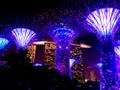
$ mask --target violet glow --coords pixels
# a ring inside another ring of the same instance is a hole
[[[9,42],[10,41],[5,38],[0,38],[0,49],[3,49]]]
[[[34,32],[29,29],[23,28],[16,28],[12,30],[12,33],[15,38],[17,43],[19,47],[25,48],[33,37],[36,35]]]
[[[64,36],[62,37],[67,36],[72,37],[72,34],[75,32],[71,31],[72,30],[67,28],[63,27],[65,28],[58,28],[53,31],[54,34],[55,32],[55,36],[53,37],[58,37],[56,38],[61,37]]]
[[[67,26],[62,23],[58,24],[60,25],[53,26],[52,36],[53,35],[55,36],[53,36],[55,39],[65,37],[73,38],[75,36],[72,36],[76,34],[75,33],[71,28]]]
[[[97,30],[97,33],[103,35],[103,36],[107,35],[111,35],[114,31],[115,32],[116,29],[114,29],[116,24],[118,21],[120,17],[120,11],[118,9],[110,8],[104,8],[97,10],[88,15],[87,19],[86,20],[89,24],[95,28],[96,30],[92,32],[96,32]]]

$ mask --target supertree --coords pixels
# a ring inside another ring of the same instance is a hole
[[[82,7],[85,9],[87,13],[82,12],[84,13],[84,15],[86,28],[89,29],[87,30],[96,34],[100,42],[99,44],[100,46],[100,60],[103,65],[102,66],[102,73],[104,80],[105,81],[101,81],[101,85],[103,82],[105,86],[100,88],[102,89],[100,90],[106,90],[111,89],[116,86],[117,88],[117,84],[116,83],[118,82],[116,78],[117,78],[117,73],[116,66],[115,55],[113,41],[114,33],[117,31],[118,27],[118,23],[120,16],[120,12],[117,6],[116,0],[115,1],[109,0],[111,1],[99,0],[98,1],[96,0],[95,1],[85,0],[89,2],[87,3]],[[84,7],[88,6],[86,7],[88,8],[84,8]],[[103,80],[102,77],[101,79]],[[94,2],[96,3],[93,3]]]
[[[69,65],[70,61],[69,63],[70,55],[70,43],[73,39],[75,35],[75,32],[70,28],[61,23],[62,25],[55,26],[57,27],[53,29],[52,34],[53,38],[56,43],[56,67],[54,67],[62,73],[62,74],[66,74],[70,73],[70,63]]]
[[[119,44],[116,44],[114,48],[116,57],[117,70],[118,74],[118,80],[120,83],[120,48]],[[118,83],[119,84],[119,88],[120,88],[120,84]],[[118,43],[120,43],[119,40]]]
[[[27,47],[34,39],[35,41],[36,34],[34,30],[31,28],[33,27],[32,24],[32,19],[31,21],[32,16],[28,15],[30,16],[26,15],[28,16],[21,14],[17,15],[15,16],[17,17],[10,17],[12,18],[8,19],[8,23],[6,25],[6,29],[4,30],[8,30],[6,32],[8,33],[9,37],[10,39],[11,37],[11,41],[12,39],[15,44],[16,44],[18,50],[19,49],[27,49]]]
[[[36,36],[35,32],[29,29],[25,28],[16,28],[11,31],[13,36],[15,37],[15,40],[17,45],[19,49],[22,48],[20,49],[25,49],[30,42],[33,37],[34,39],[35,34]]]
[[[74,20],[78,17],[76,13],[74,13],[76,12],[69,9],[55,9],[53,10],[48,10],[47,12],[40,14],[37,15],[37,17],[34,17],[34,25],[36,29],[40,28],[42,33],[42,31],[47,32],[47,35],[51,37],[56,43],[56,63],[55,68],[60,71],[62,75],[69,75],[70,77],[70,66],[69,62],[70,56],[70,44],[73,39],[78,35],[77,31],[78,29],[77,22]]]
[[[112,89],[115,85],[117,88],[117,83],[116,85],[117,79],[116,80],[117,76],[116,65],[115,56],[113,42],[113,38],[112,38],[117,29],[116,27],[117,23],[118,22],[120,17],[120,13],[119,9],[106,7],[107,8],[101,8],[97,10],[94,11],[87,16],[86,20],[88,24],[94,28],[95,29],[88,29],[91,31],[97,33],[97,35],[100,41],[101,51],[101,61],[103,65],[102,66],[102,71],[105,81],[105,90]]]

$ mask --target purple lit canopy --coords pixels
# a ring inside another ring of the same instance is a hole
[[[103,36],[110,35],[114,33],[115,33],[116,30],[115,27],[120,17],[120,11],[118,9],[110,8],[101,8],[103,9],[99,9],[95,11],[94,11],[88,15],[88,16],[86,20],[89,24],[90,25],[93,27],[94,27],[95,30],[92,30],[92,32],[96,32],[101,35]]]
[[[76,34],[75,30],[72,30],[74,29],[68,26],[63,23],[61,23],[57,25],[53,25],[52,32],[51,31],[51,36],[54,40],[61,39],[68,40],[72,41],[71,40],[77,36],[77,32]],[[67,39],[65,39],[65,38],[66,38]]]
[[[12,33],[15,38],[16,42],[18,46],[18,47],[23,48],[24,48],[29,44],[31,40],[36,34],[35,35],[34,31],[29,30],[31,29],[23,28],[16,28],[12,30]]]

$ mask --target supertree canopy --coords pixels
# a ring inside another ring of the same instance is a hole
[[[70,47],[69,49],[71,41],[78,35],[77,30],[81,27],[76,26],[78,25],[76,21],[76,20],[80,14],[76,14],[76,12],[69,9],[53,9],[55,10],[50,10],[47,12],[40,14],[37,15],[37,17],[34,17],[34,23],[33,23],[35,27],[35,29],[41,30],[41,32],[46,32],[48,36],[50,36],[56,43],[56,63],[55,68],[61,72],[61,74],[65,74],[70,75],[70,66],[69,62],[70,56]]]
[[[112,8],[104,8],[96,10],[89,14],[86,20],[89,25],[93,27],[93,29],[89,29],[91,30],[89,31],[96,32],[98,37],[101,42],[100,43],[101,49],[100,53],[101,51],[101,61],[103,65],[102,66],[102,72],[105,79],[105,83],[104,81],[105,86],[105,90],[112,89],[113,86],[116,86],[117,88],[117,73],[116,64],[115,57],[114,48],[113,44],[112,37],[117,29],[114,27],[116,26],[118,21],[119,21],[120,15],[120,11],[118,9]]]
[[[11,31],[13,36],[14,36],[17,44],[19,48],[26,48],[26,47],[30,42],[32,38],[36,35],[35,32],[30,30],[31,29],[23,28],[16,28]]]
[[[94,11],[90,14],[88,16],[86,20],[88,22],[90,22],[88,23],[96,29],[93,31],[92,29],[92,32],[97,32],[99,34],[103,36],[109,35],[113,35],[111,34],[115,33],[116,30],[115,27],[120,17],[120,11],[118,9],[110,8],[104,8]]]
[[[5,38],[1,37],[0,38],[0,49],[3,49],[9,42],[9,40]]]

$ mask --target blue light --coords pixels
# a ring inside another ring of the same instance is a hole
[[[6,38],[0,38],[0,49],[3,49],[9,42]]]
[[[34,66],[42,66],[42,64],[36,63],[34,64],[32,65]]]
[[[34,32],[29,29],[23,28],[16,28],[12,30],[12,34],[13,34],[19,47],[25,48],[33,37],[36,35]]]
[[[65,37],[65,36],[69,37],[73,37],[74,33],[71,29],[64,27],[62,28],[60,28],[54,29],[53,33],[55,36],[53,37]]]

